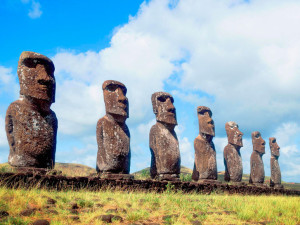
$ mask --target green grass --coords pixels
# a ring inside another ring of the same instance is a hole
[[[108,214],[118,215],[122,217],[124,221],[113,220],[113,224],[140,224],[144,223],[173,224],[191,224],[195,221],[199,221],[203,224],[251,224],[259,223],[278,224],[295,224],[300,223],[300,197],[278,196],[257,196],[225,195],[215,194],[207,195],[174,193],[170,185],[170,190],[164,193],[123,192],[117,191],[108,191],[92,192],[84,190],[78,191],[68,191],[58,192],[34,189],[30,190],[0,188],[0,211],[7,211],[10,216],[0,219],[0,224],[30,224],[37,219],[45,219],[51,222],[51,224],[106,224],[96,217],[103,215]],[[76,203],[79,207],[78,212],[79,222],[74,222],[71,216],[70,208],[72,203]],[[24,209],[36,209],[34,213],[30,216],[19,216]],[[54,206],[47,203],[48,197],[57,201]],[[58,214],[53,213],[54,209]]]

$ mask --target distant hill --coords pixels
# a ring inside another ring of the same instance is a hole
[[[150,174],[150,167],[148,167],[146,168],[131,174],[137,179],[141,179],[142,180],[147,179],[151,179]],[[187,181],[189,180],[185,180],[187,179],[191,179],[192,170],[186,167],[182,166],[181,167],[181,179],[186,178],[186,179],[184,180]]]
[[[57,162],[54,169],[62,172],[62,175],[69,176],[88,176],[91,174],[97,173],[96,172],[96,170],[94,168],[84,165],[72,163],[59,163]],[[14,168],[12,167],[7,163],[2,163],[4,164],[0,164],[0,172],[14,172]]]
[[[141,170],[134,173],[132,174],[134,175],[136,179],[150,179],[150,167],[148,167],[146,168]],[[182,166],[181,167],[181,174],[180,176],[182,181],[191,181],[192,170],[186,167]],[[282,185],[283,184],[285,188],[297,190],[300,190],[300,183],[296,183],[286,182],[282,181]],[[224,182],[224,177],[225,171],[221,171],[219,172],[218,173],[218,180],[222,182]],[[248,174],[243,174],[242,181],[246,183],[250,182],[249,181],[250,175]],[[270,178],[269,176],[265,176],[265,184],[269,185]]]
[[[96,172],[95,168],[94,168],[84,165],[72,163],[58,163],[58,161],[55,165],[55,170],[62,171],[62,175],[69,176],[88,176],[92,174],[95,174]],[[134,175],[135,179],[150,179],[150,167],[141,170],[134,173],[131,174]],[[181,166],[181,173],[180,177],[182,181],[191,181],[192,170],[184,166]],[[284,182],[283,180],[282,183],[284,187],[289,189],[300,190],[300,183]],[[0,165],[0,172],[13,172],[15,168],[11,167],[8,163],[3,163],[1,164]],[[220,171],[219,173],[218,171],[218,179],[219,181],[224,182],[224,176],[225,172],[224,171]],[[243,174],[242,181],[246,183],[250,182],[249,181],[249,174]],[[269,185],[270,177],[266,176],[265,179],[265,183]]]

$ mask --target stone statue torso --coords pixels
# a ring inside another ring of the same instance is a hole
[[[271,180],[270,182],[274,184],[281,184],[281,174],[280,167],[278,162],[278,158],[274,157],[271,157],[270,161],[271,173]]]
[[[126,124],[120,124],[115,121],[111,120],[106,116],[105,116],[99,120],[97,124],[97,131],[96,129],[98,147],[97,160],[97,164],[96,166],[98,171],[102,172],[117,173],[128,174],[130,170],[130,135],[129,130]]]
[[[180,174],[180,158],[179,145],[177,137],[175,131],[171,131],[162,124],[158,122],[154,125],[153,125],[150,131],[150,149],[152,157],[151,160],[151,176],[152,178],[159,174]]]
[[[258,152],[254,151],[253,151],[251,155],[250,162],[251,171],[250,174],[250,183],[264,183],[265,174],[264,170],[264,166],[263,162],[262,157]]]
[[[224,149],[224,155],[225,173],[224,180],[227,181],[240,182],[242,179],[243,172],[242,161],[241,156],[239,150],[236,149],[234,145],[230,144],[228,144]]]
[[[208,142],[208,141],[201,137],[201,135],[199,135],[195,138],[194,142],[195,156],[195,161],[193,173],[192,177],[194,179],[192,180],[205,179],[217,180],[217,168],[216,157],[216,153],[214,145],[212,141]]]
[[[20,167],[54,168],[55,160],[56,143],[57,129],[57,119],[55,113],[50,110],[50,113],[44,113],[39,111],[31,105],[27,104],[23,98],[12,103],[7,110],[6,119],[6,130],[10,148],[10,152],[8,161],[10,165]]]

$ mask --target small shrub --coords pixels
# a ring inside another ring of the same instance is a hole
[[[94,203],[92,201],[84,200],[80,200],[79,199],[78,204],[81,208],[85,207],[89,207],[89,208],[93,207]]]
[[[172,185],[169,181],[168,184],[166,186],[167,190],[166,188],[166,193],[170,193],[174,192],[175,188],[175,185]]]
[[[180,180],[184,182],[191,182],[192,180],[192,174],[180,174]]]

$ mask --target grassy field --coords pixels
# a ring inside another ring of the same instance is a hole
[[[163,193],[153,193],[110,191],[91,192],[86,190],[76,191],[65,191],[59,192],[35,189],[29,190],[24,190],[20,189],[14,190],[0,187],[0,224],[28,224],[28,225],[39,219],[44,219],[53,224],[107,224],[108,221],[114,224],[145,224],[149,225],[162,224],[278,224],[300,224],[300,197],[276,196],[247,196],[237,195],[215,194],[208,195],[176,193],[172,191],[172,185],[170,185],[167,191]],[[62,174],[68,176],[87,176],[96,172],[94,169],[89,167],[77,164],[71,164],[57,163],[55,169],[62,171]],[[136,179],[144,179],[149,178],[149,169],[147,168],[134,174]],[[191,177],[191,170],[182,166],[181,180],[189,180]],[[7,164],[0,164],[0,172],[8,172],[14,170]],[[218,176],[222,180],[222,171]],[[247,175],[243,178],[247,180]]]
[[[80,191],[53,192],[44,190],[12,190],[0,187],[0,224],[31,224],[38,219],[44,219],[50,222],[50,224],[106,224],[103,219],[112,220],[112,224],[214,224],[300,224],[300,197],[272,196],[260,196],[220,195],[213,194],[209,195],[189,194],[174,193],[171,189],[163,194],[150,193],[110,191],[90,192],[84,190]]]

